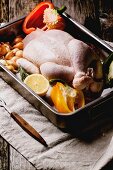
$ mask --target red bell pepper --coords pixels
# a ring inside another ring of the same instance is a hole
[[[43,18],[44,10],[47,8],[54,9],[54,5],[50,2],[42,2],[40,3],[35,7],[33,11],[31,11],[29,15],[25,18],[23,25],[23,31],[27,34],[31,33],[31,32],[36,30],[37,27],[41,29],[42,29],[44,28],[46,24],[43,22]]]
[[[65,26],[65,22],[63,18],[61,17],[57,11],[58,10],[48,8],[48,10],[47,8],[44,12],[44,21],[43,21],[46,25],[43,29],[43,30],[47,30],[54,29],[64,30]]]

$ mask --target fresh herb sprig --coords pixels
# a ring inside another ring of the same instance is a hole
[[[19,74],[20,72],[21,79],[23,82],[28,75],[29,75],[26,71],[25,69],[20,66],[18,70]]]

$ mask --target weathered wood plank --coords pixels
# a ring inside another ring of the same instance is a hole
[[[10,170],[8,169],[13,170],[34,170],[37,168],[34,168],[32,164],[27,161],[24,157],[13,148],[10,146],[8,144],[0,135],[0,170]]]
[[[24,15],[25,15],[30,11],[40,2],[42,1],[40,0],[24,0],[26,1],[20,0],[9,0],[9,20],[11,21],[20,17]]]
[[[33,167],[21,154],[17,152],[14,148],[10,147],[10,170],[35,170],[37,169]]]
[[[84,0],[86,1],[78,0],[69,0],[65,1],[53,0],[54,4],[59,7],[62,7],[60,6],[65,5],[67,8],[66,12],[72,16],[73,18],[82,23],[85,21],[86,17],[90,17],[89,16],[94,18],[95,14],[95,8],[93,0]]]
[[[0,23],[3,22],[7,22],[9,19],[9,1],[7,0],[0,0]]]
[[[100,0],[99,3],[99,8],[100,18],[101,28],[102,38],[109,41],[113,41],[113,7],[112,3],[113,1],[111,0],[108,1],[104,0]]]
[[[100,13],[104,13],[109,14],[107,15],[113,14],[113,4],[112,6],[113,2],[112,0],[107,1],[105,0],[99,0],[99,3]]]
[[[8,170],[8,165],[9,159],[8,161],[9,157],[8,158],[9,150],[9,146],[5,140],[0,136],[0,170]]]
[[[93,18],[95,17],[95,5],[94,0],[84,0],[86,1],[78,0],[70,0],[64,1],[54,0],[51,2],[53,2],[55,6],[62,7],[60,6],[65,5],[67,8],[67,13],[68,13],[74,18],[80,22],[83,23],[85,20],[85,18],[89,17],[89,16]],[[36,5],[37,4],[42,1],[40,0],[31,0],[33,1],[29,0],[24,1],[22,0],[10,0],[9,3],[9,20],[12,20],[17,18],[26,14],[33,9]]]

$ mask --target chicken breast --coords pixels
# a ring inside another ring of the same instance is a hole
[[[62,65],[71,66],[70,59],[70,55],[66,45],[68,44],[68,41],[70,41],[72,38],[70,35],[68,40],[67,34],[68,36],[67,32],[65,36],[64,35],[66,41],[62,40],[63,35],[63,31],[59,32],[59,30],[51,30],[49,33],[49,31],[42,33],[44,34],[30,41],[26,46],[23,51],[23,57],[25,57],[25,58],[39,66],[44,63],[47,62],[53,62]],[[58,34],[58,33],[60,33],[59,37]],[[55,36],[54,34],[55,31]]]
[[[50,30],[46,31],[46,32],[42,30],[37,28],[36,31],[34,31],[29,34],[25,37],[23,41],[24,45],[24,48],[31,40],[35,39],[39,39],[42,35],[46,36],[45,35],[54,39],[56,36],[57,41],[60,42],[61,42],[61,41],[65,43],[66,46],[69,42],[69,41],[73,39],[73,37],[67,33],[66,34],[66,31],[64,35],[64,31],[59,30],[55,30],[54,28],[54,30]],[[61,37],[62,36],[64,37]]]
[[[26,45],[32,40],[36,38],[40,38],[38,37],[42,35],[44,31],[42,31],[42,30],[37,28],[36,31],[34,31],[29,34],[23,39],[24,47],[24,49]]]

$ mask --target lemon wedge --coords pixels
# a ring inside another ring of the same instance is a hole
[[[49,88],[49,82],[43,75],[39,74],[32,74],[28,76],[27,76],[24,81],[25,84],[29,87],[37,94],[41,96],[44,96],[45,95]]]
[[[75,89],[69,86],[66,87],[67,100],[67,104],[70,110],[72,111],[76,110],[76,108],[77,106],[77,109],[83,107],[84,107],[85,103],[84,95],[82,91],[78,89]]]

